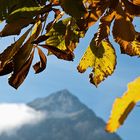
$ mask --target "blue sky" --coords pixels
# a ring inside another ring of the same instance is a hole
[[[120,55],[120,50],[118,45],[111,39],[111,41],[116,50],[117,56],[117,64],[116,69],[112,76],[108,77],[105,81],[100,84],[98,88],[89,83],[88,75],[92,69],[87,70],[84,74],[79,74],[76,68],[80,59],[88,45],[95,32],[96,32],[97,27],[90,29],[85,38],[82,39],[75,52],[76,56],[74,62],[67,62],[62,60],[58,60],[55,56],[49,56],[46,70],[38,75],[35,75],[32,68],[27,78],[21,87],[17,91],[8,85],[7,80],[8,76],[0,77],[0,102],[2,103],[7,102],[14,103],[14,102],[18,103],[29,102],[34,99],[38,97],[43,97],[47,96],[51,93],[63,89],[67,89],[71,91],[75,95],[85,104],[95,112],[95,113],[106,121],[108,120],[112,106],[113,102],[116,97],[120,97],[127,88],[127,83],[133,80],[140,75],[140,63],[139,58],[135,57],[130,57],[126,55]],[[117,132],[124,140],[135,140],[139,139],[140,127],[137,123],[139,122],[140,111],[140,107],[136,107],[133,111],[129,116],[125,123]],[[13,41],[13,37],[9,38],[0,39],[1,50],[7,46]],[[135,22],[138,31],[140,31],[140,26],[138,25],[139,21],[138,20]],[[0,29],[2,29],[2,26],[0,26]]]

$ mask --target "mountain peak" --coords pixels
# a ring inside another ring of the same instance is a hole
[[[49,96],[44,98],[40,98],[36,99],[30,103],[28,105],[38,110],[45,110],[50,111],[54,110],[52,111],[58,110],[62,112],[69,113],[75,112],[78,111],[83,110],[86,106],[81,103],[77,97],[70,93],[67,89],[62,89],[64,90],[61,90],[57,92],[53,93]]]

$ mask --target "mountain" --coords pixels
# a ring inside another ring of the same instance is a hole
[[[40,98],[36,99],[27,105],[37,110],[47,113],[45,119],[38,123],[33,125],[25,125],[17,131],[18,132],[14,135],[6,136],[8,135],[4,134],[0,136],[0,140],[121,140],[121,138],[116,134],[109,134],[104,131],[105,123],[102,119],[96,116],[94,112],[82,103],[80,102],[78,98],[73,95],[67,90],[63,90],[52,94],[49,96],[45,98]]]

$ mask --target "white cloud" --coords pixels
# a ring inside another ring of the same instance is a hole
[[[37,111],[30,107],[24,104],[10,104],[2,103],[4,104],[0,104],[0,134],[5,133],[8,135],[15,134],[17,129],[21,128],[23,125],[28,124],[32,124],[30,125],[38,123],[45,118],[46,114],[40,111]]]

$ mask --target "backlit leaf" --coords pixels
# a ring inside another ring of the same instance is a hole
[[[3,51],[0,55],[1,67],[4,67],[5,64],[10,61],[13,57],[18,51],[25,40],[29,33],[31,29],[31,28],[27,30],[15,43],[11,44],[11,46],[10,46]]]
[[[126,10],[130,15],[139,16],[140,16],[140,5],[136,5],[135,5],[127,0],[122,0],[122,1],[124,4]],[[138,3],[140,4],[140,2]]]
[[[83,4],[83,1],[81,0],[60,0],[60,4],[63,10],[68,14],[76,18],[81,18],[83,15],[84,17],[84,15],[86,12],[86,10]]]
[[[101,41],[106,38],[108,38],[108,36],[110,33],[110,27],[111,23],[113,20],[116,13],[115,11],[109,12],[108,11],[101,17],[98,30],[97,35],[95,40],[97,45],[98,46]]]
[[[140,49],[139,44],[140,44],[138,40],[138,37],[131,20],[123,11],[124,10],[120,9],[117,11],[116,20],[115,18],[112,34],[113,32],[113,36],[116,42],[120,45],[121,49],[121,52],[125,54],[127,54],[131,56],[136,56],[136,55],[140,56]]]
[[[13,73],[9,79],[9,84],[16,89],[22,84],[28,74],[29,70],[31,66],[32,61],[34,56],[34,50],[32,53],[26,61],[19,70]]]
[[[13,62],[11,61],[7,63],[2,67],[0,69],[0,76],[6,75],[12,72],[13,70]]]
[[[62,59],[69,61],[73,61],[74,57],[74,56],[73,52],[68,51],[64,50],[60,50],[60,49],[53,46],[45,45],[39,45],[42,46],[44,48],[48,49],[49,53],[54,54],[57,58]]]
[[[33,67],[35,71],[36,74],[42,72],[46,67],[47,59],[45,55],[42,50],[38,47],[37,46],[39,57],[40,57],[40,61],[36,63]]]
[[[102,40],[102,41],[97,48],[94,38],[93,39],[90,44],[90,45],[87,49],[78,66],[78,71],[82,73],[86,71],[88,67],[93,67],[93,70],[91,74],[90,75],[90,82],[94,84],[96,86],[107,77],[113,73],[115,68],[116,62],[116,57],[114,48],[112,46],[109,41],[105,40]]]
[[[32,28],[32,33],[30,37],[29,38],[19,50],[14,57],[13,62],[14,60],[14,72],[18,71],[26,61],[30,55],[31,52],[33,48],[33,44],[32,43],[38,36],[41,30],[42,23],[40,22],[42,21],[38,21],[34,26],[33,30]]]
[[[53,28],[48,32],[44,35],[39,37],[35,42],[33,42],[38,44],[40,42],[45,41],[45,45],[41,45],[40,43],[40,46],[44,46],[43,47],[48,49],[48,51],[55,55],[57,58],[66,60],[71,61],[73,60],[74,56],[73,52],[77,45],[81,36],[80,31],[77,31],[78,26],[76,25],[75,21],[71,22],[72,20],[72,18],[68,18],[54,24]]]
[[[129,0],[134,4],[140,6],[140,1],[138,0]]]
[[[12,35],[19,35],[22,29],[27,26],[35,20],[32,19],[19,19],[10,23],[6,24],[2,31],[0,33],[1,38],[2,37]]]
[[[108,122],[106,126],[106,131],[111,132],[115,132],[120,126],[121,125],[123,124],[128,115],[132,110],[138,101],[140,101],[140,77],[138,78],[132,82],[128,84],[128,89],[121,98],[117,98],[114,103],[113,105],[111,114]]]

